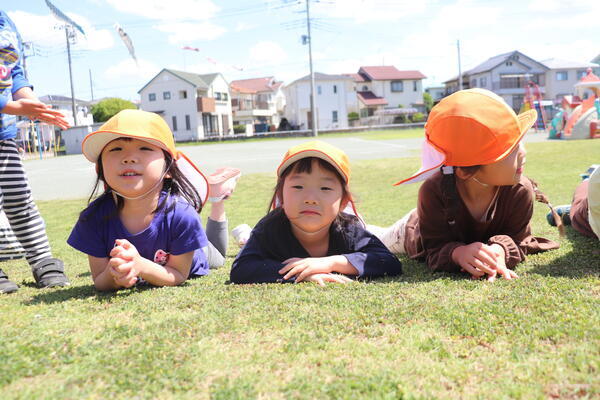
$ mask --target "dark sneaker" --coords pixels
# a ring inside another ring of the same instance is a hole
[[[562,220],[564,225],[569,225],[571,224],[570,217],[570,213],[571,205],[569,204],[567,205],[563,205],[554,207],[554,209],[560,217]],[[548,222],[551,226],[556,226],[556,224],[553,217],[552,212],[549,212],[546,217]]]
[[[48,258],[37,262],[32,268],[32,272],[37,286],[40,288],[47,288],[70,285],[70,283],[64,272],[64,264],[61,260],[54,258]]]
[[[18,286],[18,285],[8,279],[7,275],[0,269],[0,293],[12,293],[17,291],[19,287]]]

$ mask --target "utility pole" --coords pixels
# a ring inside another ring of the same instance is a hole
[[[75,99],[73,80],[72,73],[71,57],[70,46],[70,39],[71,33],[70,29],[71,29],[70,25],[66,24],[64,26],[66,38],[67,46],[68,61],[69,69],[70,82],[71,94],[71,100],[72,110],[73,116],[74,126],[78,125],[77,121],[77,117]]]
[[[91,96],[91,100],[94,101],[93,84],[92,77],[92,73],[90,68],[89,70],[89,76],[90,84]]]
[[[310,19],[310,8],[309,6],[310,0],[306,0],[307,29],[308,36],[309,56],[310,73],[311,87],[311,106],[312,128],[312,136],[318,136],[317,122],[317,118],[316,114],[317,110],[316,104],[315,89],[315,81],[313,68],[312,55],[312,41]]]
[[[458,64],[458,73],[459,75],[458,80],[458,84],[459,90],[463,90],[463,83],[461,65],[460,46],[460,42],[461,41],[457,40],[457,44]]]

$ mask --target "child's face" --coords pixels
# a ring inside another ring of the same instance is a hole
[[[526,151],[522,142],[521,142],[507,157],[500,161],[486,165],[479,169],[475,176],[480,181],[489,185],[496,186],[513,185],[519,182],[523,171],[526,160]]]
[[[102,150],[101,157],[105,181],[111,188],[127,197],[135,197],[150,191],[156,186],[158,192],[163,186],[156,183],[162,179],[165,168],[165,157],[162,149],[145,141],[137,139],[121,138],[112,141]]]
[[[306,233],[315,233],[330,226],[339,213],[343,195],[342,184],[335,173],[320,168],[316,159],[312,164],[310,173],[299,173],[292,171],[285,179],[282,194],[282,207],[292,226]]]

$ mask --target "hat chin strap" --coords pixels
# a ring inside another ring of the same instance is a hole
[[[472,175],[471,179],[483,186],[485,187],[489,187],[491,185],[482,182],[478,180],[478,179],[473,176]]]
[[[138,196],[132,197],[126,196],[122,194],[111,188],[111,191],[115,194],[128,200],[137,200],[145,197],[156,189],[159,185],[163,183],[163,180],[167,173],[173,163],[172,159],[171,162],[167,168],[165,168],[165,170],[161,176],[161,178],[146,192]]]

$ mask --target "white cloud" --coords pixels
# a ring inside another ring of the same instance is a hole
[[[235,28],[234,29],[235,32],[239,32],[249,30],[254,29],[258,26],[257,25],[249,24],[245,22],[238,22]]]
[[[157,74],[162,69],[150,61],[139,59],[137,65],[134,60],[130,58],[126,58],[110,66],[104,73],[105,78],[110,81],[127,81],[129,84],[139,82],[140,86],[145,83]]]
[[[213,40],[222,35],[226,30],[221,27],[208,22],[190,23],[179,23],[174,22],[157,25],[155,28],[168,34],[168,41],[172,44],[189,44],[199,40]]]
[[[415,0],[411,2],[397,1],[367,0],[339,0],[334,2],[325,2],[313,3],[313,9],[315,14],[320,15],[325,15],[332,18],[344,18],[351,19],[358,23],[363,23],[377,21],[393,21],[411,15],[422,13],[426,11],[427,5],[429,0]]]
[[[136,15],[152,19],[156,19],[166,21],[181,19],[190,20],[206,20],[213,17],[219,11],[219,7],[209,0],[171,0],[167,1],[161,0],[107,0],[105,1],[119,11]]]
[[[257,43],[249,49],[249,55],[250,61],[253,66],[260,65],[267,65],[275,63],[280,63],[287,60],[288,56],[284,49],[278,44],[274,42],[270,41],[262,41]]]
[[[10,17],[16,25],[24,41],[31,41],[40,46],[48,46],[52,47],[65,45],[65,37],[64,30],[60,29],[64,24],[50,14],[46,15],[37,15],[22,11],[8,12]],[[66,14],[81,26],[86,34],[85,36],[77,31],[77,39],[74,48],[84,50],[100,50],[114,47],[114,39],[112,31],[104,29],[100,30],[95,29],[87,18],[73,13]]]

